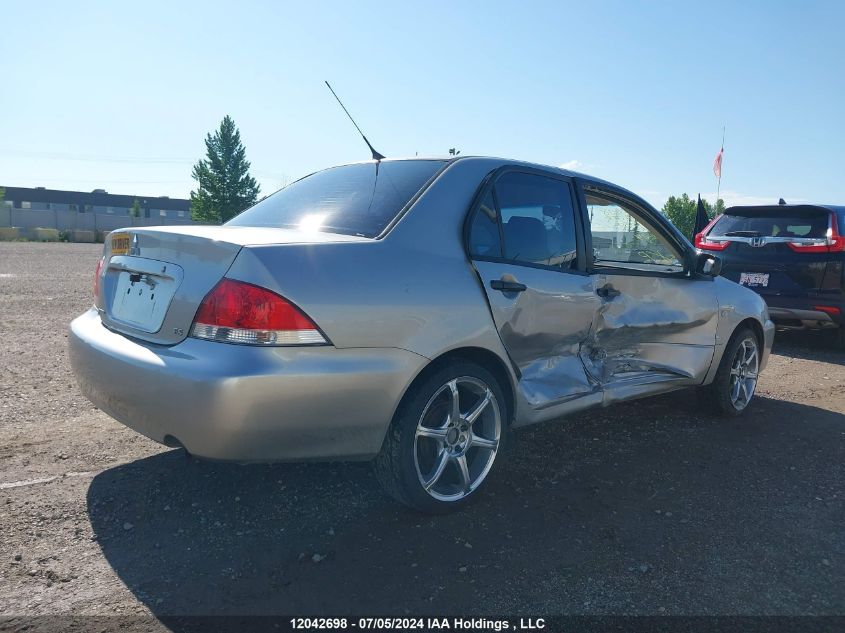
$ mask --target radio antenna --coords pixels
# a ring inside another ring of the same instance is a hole
[[[324,81],[329,89],[359,133],[370,150],[372,155],[373,160],[380,161],[386,157],[376,150],[375,150],[342,102],[332,88],[328,81]]]

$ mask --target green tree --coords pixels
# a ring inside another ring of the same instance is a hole
[[[232,118],[227,115],[222,121],[218,130],[206,136],[207,157],[194,165],[192,176],[198,183],[198,191],[191,191],[191,213],[194,220],[213,223],[222,223],[230,219],[256,202],[260,189],[254,178],[249,175],[250,164],[245,157],[245,149],[241,141],[239,131]]]
[[[688,194],[685,193],[680,196],[670,196],[662,208],[662,212],[686,237],[692,241],[694,237],[693,232],[695,226],[695,222],[697,206],[697,200],[689,198]],[[702,200],[703,205],[707,214],[708,218],[712,219],[716,215],[724,212],[725,207],[724,200],[719,198],[714,209],[712,205],[706,200]]]
[[[0,207],[2,207],[4,203],[5,195],[5,189],[6,188],[0,187]]]
[[[138,199],[135,198],[132,205],[129,209],[129,215],[132,217],[140,217],[142,209]]]

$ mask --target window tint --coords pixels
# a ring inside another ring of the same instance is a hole
[[[363,163],[332,168],[311,175],[297,181],[263,200],[226,223],[233,226],[283,227],[375,237],[380,234],[410,200],[443,165],[445,161],[429,160],[405,160]]]
[[[592,239],[594,261],[596,265],[609,265],[617,267],[628,267],[643,270],[669,270],[673,272],[683,270],[682,257],[670,243],[634,208],[611,197],[606,197],[589,191],[586,196]]]
[[[500,210],[504,237],[505,257],[517,261],[558,267],[565,270],[577,268],[576,234],[571,189],[567,183],[538,175],[515,172],[508,172],[501,176],[494,185]]]
[[[728,209],[707,235],[715,237],[791,237],[822,238],[826,237],[829,221],[829,213],[823,209],[799,213],[789,209],[780,210],[774,209]]]
[[[502,251],[498,221],[498,214],[493,199],[492,192],[488,191],[475,213],[470,230],[470,255],[485,257],[502,257]]]

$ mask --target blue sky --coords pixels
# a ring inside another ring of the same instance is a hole
[[[314,169],[368,158],[366,149],[322,82],[328,78],[377,149],[389,156],[440,155],[455,146],[465,154],[497,155],[574,168],[629,187],[659,206],[673,193],[716,194],[712,163],[720,144],[723,124],[727,129],[722,191],[728,202],[796,201],[845,202],[845,2],[463,2],[141,2],[22,2],[5,0],[0,49],[0,185],[89,190],[101,186],[114,193],[185,197],[194,185],[190,167],[204,153],[203,137],[229,113],[239,126],[253,170],[265,194]]]

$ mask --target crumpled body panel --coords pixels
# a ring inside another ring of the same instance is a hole
[[[512,361],[520,372],[518,387],[530,407],[539,409],[597,391],[598,384],[588,376],[579,355],[585,341],[589,338],[599,301],[589,276],[523,267],[504,263],[478,261],[474,263],[487,292],[492,314],[503,343]],[[510,293],[491,290],[488,281],[499,278],[520,282],[528,286],[524,292]]]
[[[689,384],[697,384],[703,381],[712,359],[718,320],[718,306],[712,281],[687,279],[618,275],[596,275],[596,287],[609,285],[620,292],[618,296],[602,302],[596,313],[590,338],[580,355],[591,376],[605,387],[616,381],[631,381],[641,377],[645,386],[663,380],[682,380]],[[659,374],[659,377],[649,377],[645,374]]]

